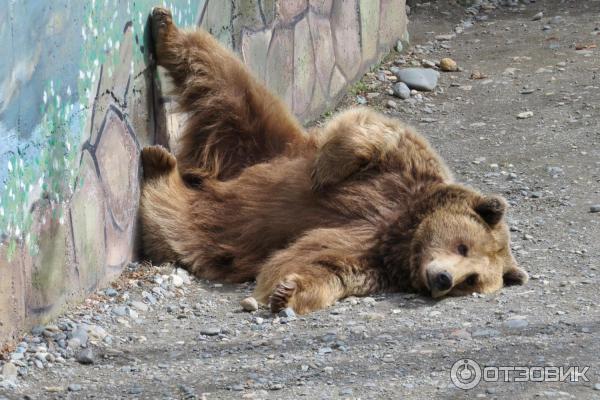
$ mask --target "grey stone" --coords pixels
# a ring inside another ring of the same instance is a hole
[[[39,325],[34,327],[31,330],[31,334],[35,336],[38,336],[44,333],[45,327]]]
[[[221,333],[221,329],[218,327],[208,327],[200,330],[200,334],[208,336],[215,336]]]
[[[532,21],[536,21],[541,20],[543,16],[543,12],[539,12],[532,17]]]
[[[140,394],[144,391],[143,390],[142,388],[138,386],[133,386],[128,392],[128,393],[133,395]]]
[[[595,385],[594,383],[593,389],[596,390],[600,391],[600,383],[596,383]]]
[[[153,305],[157,303],[157,300],[155,296],[150,293],[146,291],[143,291],[141,296],[151,304]]]
[[[138,310],[143,312],[147,311],[149,307],[144,303],[143,302],[134,300],[135,301],[131,301],[130,305],[134,308]]]
[[[73,384],[69,384],[67,388],[69,392],[78,392],[82,390],[82,386],[80,384],[72,383]]]
[[[410,98],[410,88],[403,82],[398,82],[392,86],[393,95],[401,99],[405,100],[409,98]]]
[[[127,307],[123,306],[117,306],[112,309],[112,313],[115,315],[120,316],[126,316],[127,314]]]
[[[104,293],[105,293],[106,296],[111,297],[115,297],[119,294],[118,293],[115,289],[111,288],[107,288]]]
[[[89,364],[93,364],[95,362],[95,358],[93,352],[91,348],[87,348],[82,350],[77,354],[76,359],[80,364],[89,365]]]
[[[524,328],[528,326],[528,321],[525,319],[510,319],[504,322],[505,326],[510,329],[520,329]]]
[[[405,69],[400,69],[396,75],[400,81],[405,83],[409,88],[424,91],[431,91],[435,89],[439,76],[439,72],[429,68],[403,68]]]
[[[367,104],[367,99],[363,96],[358,95],[357,97],[356,95],[356,100],[358,104],[363,105]]]
[[[70,340],[71,339],[75,339],[79,341],[79,345],[82,346],[86,346],[88,341],[88,333],[86,327],[82,326],[80,326],[74,330],[71,334]]]
[[[473,337],[471,338],[484,337],[494,337],[499,335],[500,333],[499,331],[492,329],[481,329],[473,332],[471,336]]]
[[[403,40],[397,40],[395,47],[395,49],[398,53],[402,53],[402,52],[404,49],[404,45],[402,41]]]
[[[296,315],[293,309],[288,307],[282,310],[278,313],[278,316],[282,318],[292,318],[296,317]]]
[[[542,197],[542,193],[538,191],[534,192],[532,192],[530,196],[532,197],[530,198],[540,198]]]
[[[600,213],[600,204],[596,204],[598,205],[592,205],[590,208],[590,212],[593,213]]]
[[[16,381],[18,372],[17,368],[13,363],[9,362],[7,362],[2,368],[2,376],[4,380],[14,383]]]

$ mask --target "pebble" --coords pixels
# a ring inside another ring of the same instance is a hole
[[[200,334],[208,336],[215,336],[221,333],[221,328],[217,327],[208,327],[200,330]]]
[[[356,96],[356,100],[358,104],[362,105],[366,105],[367,103],[366,97],[358,95],[360,96]]]
[[[403,100],[409,99],[410,97],[410,88],[403,82],[398,82],[392,86],[393,95]]]
[[[528,322],[526,319],[522,318],[512,318],[514,319],[509,319],[504,323],[507,328],[512,329],[520,329],[524,328],[528,326]]]
[[[481,337],[494,337],[499,335],[500,333],[499,331],[492,329],[481,329],[473,332],[471,336],[474,338]]]
[[[89,365],[89,364],[93,364],[95,361],[93,352],[91,348],[87,348],[82,350],[77,354],[76,359],[80,364]]]
[[[453,59],[449,58],[442,58],[440,61],[439,66],[442,71],[451,72],[457,71],[458,70],[458,66],[456,62]]]
[[[535,14],[532,18],[531,20],[533,21],[537,21],[542,19],[543,15],[543,12],[538,12],[540,13]]]
[[[595,385],[594,383],[593,389],[599,391],[600,391],[600,383],[596,383]]]
[[[518,114],[517,113],[517,118],[520,119],[526,119],[531,117],[535,114],[531,111],[525,111],[527,112],[522,112]]]
[[[240,301],[240,304],[243,309],[244,310],[250,312],[257,311],[258,309],[258,304],[257,300],[253,297],[248,297]]]
[[[387,108],[396,109],[398,108],[398,106],[396,102],[392,100],[388,100],[386,103]]]
[[[532,192],[530,196],[535,199],[537,198],[541,198],[543,193],[535,191],[537,192]]]
[[[115,315],[119,316],[123,316],[127,315],[127,307],[123,306],[117,306],[112,309],[112,313]]]
[[[435,36],[435,39],[438,41],[448,41],[453,39],[456,35],[454,34],[441,34],[443,35],[439,35]]]
[[[435,89],[439,76],[439,72],[435,70],[427,68],[406,68],[398,70],[396,75],[398,79],[406,84],[409,88],[424,91],[431,91]]]
[[[9,362],[7,362],[2,368],[2,375],[3,379],[9,382],[14,383],[16,382],[16,380],[18,372],[17,368],[13,363]]]
[[[137,395],[135,394],[140,394],[144,391],[143,390],[142,388],[138,386],[134,386],[127,392],[130,394]]]
[[[111,297],[115,297],[119,294],[118,293],[115,289],[111,288],[107,288],[104,293],[105,293],[106,296]]]
[[[293,309],[288,307],[282,310],[278,313],[278,316],[282,318],[295,318],[296,316],[296,315]]]
[[[82,390],[82,385],[73,383],[68,385],[67,390],[71,392],[78,392]]]
[[[139,301],[133,300],[135,301],[131,301],[130,305],[134,308],[140,311],[144,312],[148,311],[148,305],[140,301]]]
[[[170,275],[171,280],[174,287],[179,287],[183,286],[184,282],[183,278],[176,274],[171,274],[173,275]]]
[[[590,212],[593,213],[600,213],[600,204],[596,204],[598,205],[592,205],[590,208]]]

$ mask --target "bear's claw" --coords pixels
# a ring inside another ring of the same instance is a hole
[[[296,283],[292,281],[285,281],[278,284],[270,298],[270,308],[271,312],[276,313],[286,308],[288,304],[289,300],[295,291],[297,287]]]

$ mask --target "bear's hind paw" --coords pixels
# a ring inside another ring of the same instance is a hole
[[[271,312],[276,313],[286,308],[290,299],[294,293],[297,287],[296,283],[290,280],[286,280],[278,284],[271,296],[269,301],[269,305]]]

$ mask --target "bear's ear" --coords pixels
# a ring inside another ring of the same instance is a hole
[[[484,221],[492,227],[496,225],[503,217],[507,208],[507,204],[505,200],[498,196],[485,196],[476,201],[474,208],[477,214],[479,214]]]
[[[508,271],[504,272],[503,277],[504,285],[508,286],[513,285],[524,285],[529,280],[529,276],[527,272],[519,267],[515,264],[513,264]]]

